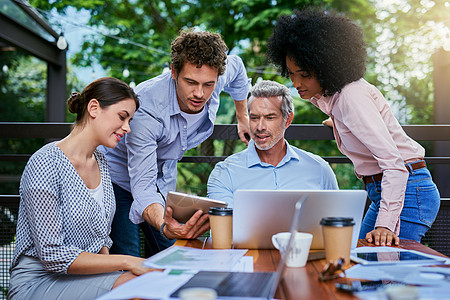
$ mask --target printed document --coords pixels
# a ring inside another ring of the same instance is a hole
[[[173,246],[150,257],[144,262],[145,266],[153,268],[166,269],[182,269],[193,270],[216,271],[231,271],[234,265],[244,256],[247,251],[246,249],[200,249],[185,247]]]

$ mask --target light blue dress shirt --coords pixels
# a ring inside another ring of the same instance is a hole
[[[181,159],[186,150],[196,147],[211,135],[219,104],[219,96],[222,91],[227,92],[235,101],[246,100],[249,90],[249,82],[243,62],[238,56],[230,55],[227,60],[226,72],[219,77],[214,92],[204,108],[208,111],[208,116],[193,135],[188,137],[187,121],[182,117],[176,94],[175,82],[168,72],[139,84],[135,90],[139,97],[141,105],[135,114],[130,126],[132,131],[113,149],[103,147],[102,151],[106,154],[112,180],[115,184],[132,193],[134,200],[131,207],[129,216],[131,221],[136,224],[143,222],[142,214],[145,208],[154,203],[165,205],[164,197],[176,188],[177,168],[177,161]]]
[[[320,157],[316,155],[289,145],[286,140],[287,146],[287,153],[277,166],[262,162],[257,154],[254,141],[251,139],[247,149],[232,155],[216,165],[209,178],[207,187],[208,193],[208,197],[217,200],[226,201],[230,207],[233,207],[233,202],[234,192],[239,189],[262,189],[285,190],[317,190],[338,189],[337,181],[334,173],[328,163]]]

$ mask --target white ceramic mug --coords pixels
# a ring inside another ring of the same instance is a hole
[[[291,267],[304,267],[306,264],[312,240],[313,236],[311,233],[296,232],[294,239],[292,248],[290,252],[289,256],[286,261],[286,266]],[[272,236],[272,242],[276,249],[280,250],[284,256],[290,237],[290,232],[282,232],[276,234]]]

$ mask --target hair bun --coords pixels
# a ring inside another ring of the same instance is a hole
[[[77,114],[81,112],[83,107],[82,105],[83,103],[82,98],[80,93],[75,91],[76,92],[72,92],[67,102],[69,110],[71,113],[75,113]]]

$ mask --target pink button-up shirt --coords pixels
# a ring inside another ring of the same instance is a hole
[[[330,97],[325,97],[317,95],[309,100],[333,119],[334,125],[334,134],[339,150],[353,162],[356,175],[359,177],[383,173],[381,198],[379,213],[375,226],[386,227],[398,235],[400,230],[400,214],[403,207],[406,186],[409,174],[405,166],[405,162],[412,162],[423,158],[425,154],[424,148],[409,137],[405,133],[393,114],[386,100],[378,89],[364,80],[360,79],[345,86],[340,93],[336,93]]]

